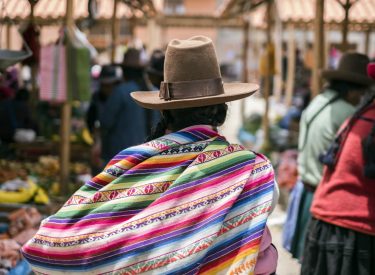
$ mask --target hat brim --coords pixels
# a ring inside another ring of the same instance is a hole
[[[132,92],[131,96],[135,101],[136,103],[145,108],[158,110],[179,109],[198,107],[213,105],[232,101],[248,97],[255,93],[259,89],[258,85],[251,83],[224,83],[224,94],[213,96],[195,98],[175,100],[164,100],[159,97],[159,91],[140,91]]]
[[[323,70],[321,76],[322,74],[322,77],[328,80],[341,80],[366,86],[370,86],[375,84],[374,80],[366,76],[360,74],[337,70]]]

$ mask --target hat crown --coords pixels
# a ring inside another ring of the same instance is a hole
[[[164,68],[165,53],[161,50],[154,50],[151,56],[149,64],[149,67],[154,70],[163,74]]]
[[[159,92],[146,92],[138,91],[131,93],[132,98],[140,105],[146,108],[163,110],[172,109],[178,109],[198,107],[220,104],[231,101],[240,99],[251,95],[258,89],[257,85],[249,83],[223,83],[215,50],[212,40],[204,36],[196,36],[186,40],[172,40],[167,47],[164,65],[164,81],[161,83]]]
[[[147,56],[144,50],[140,50],[135,48],[128,48],[124,55],[123,60],[122,66],[132,68],[140,68],[145,67],[145,66],[147,63]]]
[[[214,46],[212,41],[210,38],[203,36],[195,36],[186,40],[173,39],[168,45],[165,58],[164,69],[164,76],[165,82],[176,82],[191,81],[209,79],[216,79],[221,77],[220,70]]]
[[[99,78],[101,78],[116,77],[117,76],[116,71],[116,67],[109,65],[103,65],[101,71],[100,70],[100,74]]]
[[[364,75],[362,76],[367,76],[367,66],[369,62],[369,58],[366,55],[358,53],[350,53],[343,55],[339,63],[337,70],[340,71],[344,71]]]

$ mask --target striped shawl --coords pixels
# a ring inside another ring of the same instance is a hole
[[[244,149],[242,146],[230,144],[208,126],[194,126],[162,137],[139,146],[129,148],[119,153],[107,166],[105,170],[79,189],[56,214],[44,220],[38,232],[21,250],[37,274],[61,274],[65,273],[102,274],[253,274],[257,258],[260,242],[270,210],[273,197],[274,179],[273,169],[269,161],[263,156]]]

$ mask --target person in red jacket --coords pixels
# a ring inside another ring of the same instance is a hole
[[[343,125],[329,151],[322,159],[326,165],[322,179],[316,191],[311,210],[313,218],[309,225],[302,263],[301,274],[308,275],[333,274],[344,275],[348,274],[365,275],[375,274],[375,108],[374,95],[372,95],[360,109]],[[368,75],[375,80],[375,62],[368,65]]]

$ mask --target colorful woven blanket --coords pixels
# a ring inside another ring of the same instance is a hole
[[[117,155],[109,164],[104,171],[87,183],[74,194],[56,214],[43,221],[39,231],[23,248],[23,253],[37,274],[60,274],[64,273],[103,274],[252,274],[256,263],[260,242],[270,210],[273,197],[274,179],[273,169],[269,161],[261,155],[245,150],[242,146],[230,144],[208,126],[195,126],[162,137],[142,145],[126,149]]]

